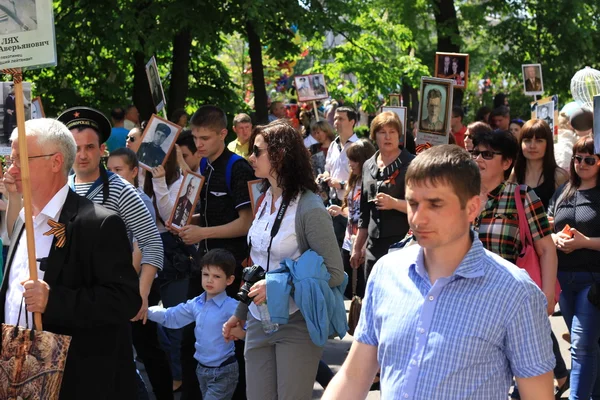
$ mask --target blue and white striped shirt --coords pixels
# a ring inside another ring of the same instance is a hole
[[[555,366],[545,296],[523,270],[484,249],[476,234],[472,233],[473,245],[452,276],[438,279],[433,286],[424,265],[423,250],[418,244],[384,256],[377,262],[369,279],[356,337],[359,342],[378,347],[378,360],[381,367],[381,387],[382,399],[405,399],[436,400],[467,399],[506,400],[512,376],[524,378],[538,376],[552,370]]]

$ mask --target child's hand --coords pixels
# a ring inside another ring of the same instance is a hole
[[[230,329],[230,335],[234,336],[238,339],[244,340],[244,339],[246,335],[246,331],[239,325],[236,326]]]

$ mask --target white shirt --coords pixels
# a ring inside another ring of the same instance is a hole
[[[272,194],[271,189],[269,187],[253,221],[248,234],[249,242],[252,245],[250,255],[253,263],[262,267],[267,271],[274,271],[281,268],[280,263],[283,259],[290,258],[296,261],[301,255],[296,237],[295,226],[295,219],[299,198],[298,196],[290,202],[284,216],[279,230],[277,234],[273,239],[268,268],[267,266],[268,250],[271,237],[271,230],[282,202],[282,196],[279,197],[275,203],[275,212],[270,213],[272,201]],[[289,308],[290,315],[300,310],[290,295]],[[260,320],[260,316],[257,308],[252,302],[249,308],[251,313],[256,319]]]
[[[325,170],[328,171],[331,177],[339,181],[349,181],[350,173],[349,161],[347,157],[347,148],[359,139],[354,133],[346,142],[342,149],[339,135],[331,144],[328,149],[326,161]],[[341,201],[345,195],[345,188],[336,189],[337,198]]]
[[[5,324],[17,325],[18,318],[24,291],[21,282],[28,280],[30,275],[29,273],[27,247],[27,231],[24,229],[16,248],[8,279],[8,285],[5,304]],[[54,237],[53,235],[44,236],[51,228],[47,223],[51,219],[57,222],[69,190],[69,186],[65,184],[46,205],[39,215],[33,217],[34,237],[36,252],[36,259],[44,258],[48,257]],[[40,262],[37,262],[37,272],[39,280],[43,280],[45,272],[39,269]],[[18,325],[26,327],[25,320],[25,309],[23,303],[23,312]],[[20,212],[20,217],[24,222],[24,208]],[[33,319],[30,315],[30,328],[33,321]]]
[[[157,217],[157,227],[160,234],[168,231],[160,220],[167,222],[169,219],[174,208],[177,203],[178,199],[179,190],[183,182],[183,174],[180,174],[179,178],[169,186],[166,183],[166,177],[156,178],[152,178],[153,188],[160,219]]]
[[[303,141],[306,148],[310,148],[313,145],[319,143],[312,135],[308,135]]]

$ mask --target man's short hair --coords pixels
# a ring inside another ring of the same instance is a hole
[[[117,107],[112,109],[110,114],[112,119],[117,122],[120,122],[124,120],[125,118],[125,112],[123,108],[121,107]]]
[[[496,108],[491,112],[490,117],[491,118],[498,116],[506,117],[510,117],[510,111],[508,107],[504,106],[500,106]]]
[[[438,89],[430,89],[427,95],[427,102],[432,99],[439,98],[441,99],[442,98],[442,94],[440,90]]]
[[[235,116],[233,121],[233,125],[236,126],[241,123],[252,123],[252,121],[249,115],[244,113],[240,113]]]
[[[130,110],[134,108],[135,108],[137,107],[133,104],[130,104],[126,107],[125,112],[126,114],[129,113]]]
[[[236,266],[237,264],[235,258],[231,252],[227,250],[219,248],[217,248],[209,251],[203,256],[199,262],[201,268],[208,267],[218,267],[225,273],[226,277],[231,277],[229,276],[235,275]]]
[[[459,200],[462,208],[466,206],[467,201],[473,197],[480,194],[481,185],[480,172],[476,163],[468,152],[461,148],[455,145],[438,145],[424,151],[419,154],[410,164],[406,172],[405,181],[406,185],[416,184],[435,185],[439,183],[445,183],[452,187]]]
[[[46,150],[51,151],[50,146],[54,146],[63,156],[64,160],[63,171],[66,178],[68,176],[76,157],[77,149],[76,143],[72,134],[68,128],[61,122],[57,120],[45,118],[29,120],[25,122],[25,126],[26,136],[35,137],[40,148]],[[18,140],[18,130],[14,129],[10,138],[11,142]]]
[[[227,129],[227,118],[225,112],[219,107],[212,105],[206,105],[199,108],[192,116],[190,122],[191,126],[198,128],[205,128],[218,133],[224,129]]]
[[[178,137],[176,144],[180,146],[186,146],[192,154],[196,153],[197,150],[191,130],[183,130]]]
[[[462,122],[463,118],[464,120],[464,112],[461,106],[454,106],[452,109],[452,115],[455,117],[460,117]]]
[[[357,113],[353,108],[346,106],[341,106],[343,107],[338,107],[335,111],[335,113],[345,112],[347,115],[349,121],[355,121],[355,126],[358,121],[358,117]]]
[[[281,101],[274,101],[270,104],[269,109],[270,113],[272,114],[275,109],[275,107],[279,104],[283,104],[283,102]]]

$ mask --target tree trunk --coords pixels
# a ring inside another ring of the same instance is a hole
[[[168,104],[169,118],[174,111],[185,107],[188,90],[188,83],[190,55],[192,40],[191,33],[187,30],[183,30],[174,37],[173,44],[173,54],[171,70],[171,79],[169,87],[168,96],[169,101]]]
[[[248,40],[250,61],[252,70],[252,80],[254,91],[254,100],[256,116],[255,121],[258,124],[264,124],[268,123],[268,117],[267,96],[264,75],[264,69],[262,59],[262,48],[261,41],[251,22],[249,20],[246,24],[246,31]]]
[[[434,14],[436,22],[436,28],[438,40],[437,49],[438,52],[460,52],[460,34],[454,0],[433,0]]]

